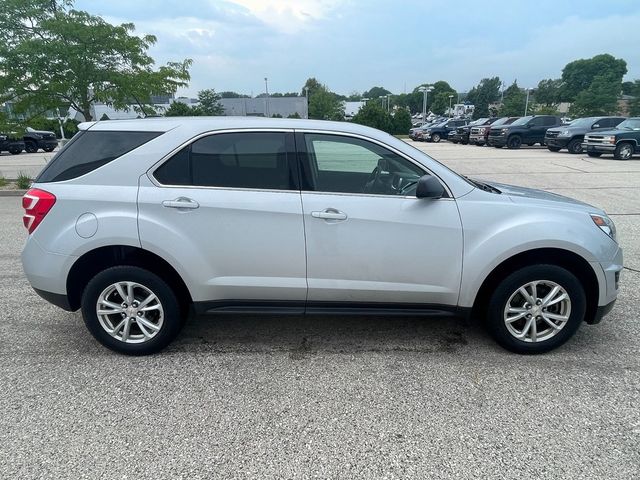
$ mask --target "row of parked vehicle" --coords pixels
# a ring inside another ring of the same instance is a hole
[[[549,115],[534,115],[522,117],[504,117],[482,118],[471,122],[465,119],[440,118],[410,130],[409,136],[415,141],[439,142],[443,140],[462,144],[487,145],[499,148],[517,149],[524,145],[531,145],[539,144],[554,152],[564,149],[573,154],[587,153],[590,157],[599,157],[605,153],[613,154],[616,159],[627,160],[640,152],[640,117],[627,118],[620,116],[608,116],[579,118],[567,123],[557,116]]]
[[[58,141],[54,132],[35,130],[28,127],[22,138],[14,134],[0,133],[0,153],[6,151],[12,154],[17,155],[24,151],[28,153],[35,153],[41,149],[47,152],[52,152],[58,145]]]

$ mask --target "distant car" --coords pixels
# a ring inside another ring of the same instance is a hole
[[[450,132],[455,130],[458,127],[469,124],[467,119],[449,119],[429,127],[424,132],[423,136],[425,141],[436,143],[443,139],[447,139]]]
[[[537,116],[529,116],[523,117],[515,121],[511,125],[500,127],[492,127],[489,134],[488,143],[497,148],[501,148],[506,146],[510,149],[518,149],[524,144],[531,146],[537,143],[544,145],[544,139],[546,131],[550,128],[562,125],[561,117],[549,115],[541,115]]]
[[[21,153],[25,149],[25,145],[23,141],[12,134],[0,133],[0,153],[3,151],[7,151],[12,154],[16,155]]]
[[[478,126],[473,126],[470,130],[469,139],[469,143],[479,146],[486,145],[489,134],[491,128],[494,127],[510,125],[512,123],[520,117],[502,117],[496,119],[490,124],[486,124]]]
[[[550,151],[557,152],[563,148],[567,149],[569,153],[575,154],[579,154],[583,152],[582,144],[584,141],[585,134],[596,130],[611,129],[615,127],[625,120],[625,117],[615,116],[609,117],[589,117],[576,119],[567,125],[548,129],[545,136],[545,143]]]
[[[449,133],[448,140],[453,143],[468,144],[470,141],[470,133],[472,128],[479,126],[490,125],[498,119],[498,117],[492,117],[490,118],[481,118],[471,122],[467,125],[457,127],[456,130]]]
[[[633,117],[622,122],[614,129],[589,133],[585,135],[585,141],[582,146],[590,157],[599,157],[604,153],[613,153],[614,159],[624,160],[628,160],[632,158],[635,153],[640,153],[640,117]]]
[[[46,152],[51,152],[58,146],[58,142],[55,133],[50,131],[45,131],[35,130],[27,126],[27,128],[23,138],[25,146],[25,150],[29,153],[36,153],[40,148]]]
[[[414,128],[410,129],[409,133],[409,137],[415,141],[424,141],[424,133],[426,129],[443,121],[439,119],[433,122],[427,122],[419,127]]]

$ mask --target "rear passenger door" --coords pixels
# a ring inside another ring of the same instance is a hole
[[[243,308],[252,305],[263,310],[267,307],[290,308],[302,313],[307,292],[304,230],[293,134],[288,131],[235,131],[205,135],[180,149],[164,162],[141,177],[139,195],[139,228],[142,247],[155,252],[169,261],[186,279],[194,301],[205,311],[214,308]]]
[[[546,117],[534,117],[529,123],[528,135],[524,143],[536,143],[543,142],[546,131],[553,124],[548,124]]]

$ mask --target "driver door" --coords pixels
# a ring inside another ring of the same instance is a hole
[[[462,268],[462,227],[456,204],[452,198],[422,199],[415,198],[415,181],[428,171],[421,166],[375,142],[361,138],[331,134],[305,133],[296,135],[296,143],[302,163],[303,177],[302,203],[306,242],[308,292],[307,307],[345,306],[358,307],[406,303],[424,305],[456,305]]]

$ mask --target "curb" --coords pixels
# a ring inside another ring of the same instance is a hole
[[[28,191],[26,190],[0,190],[0,197],[17,197],[22,196]]]

